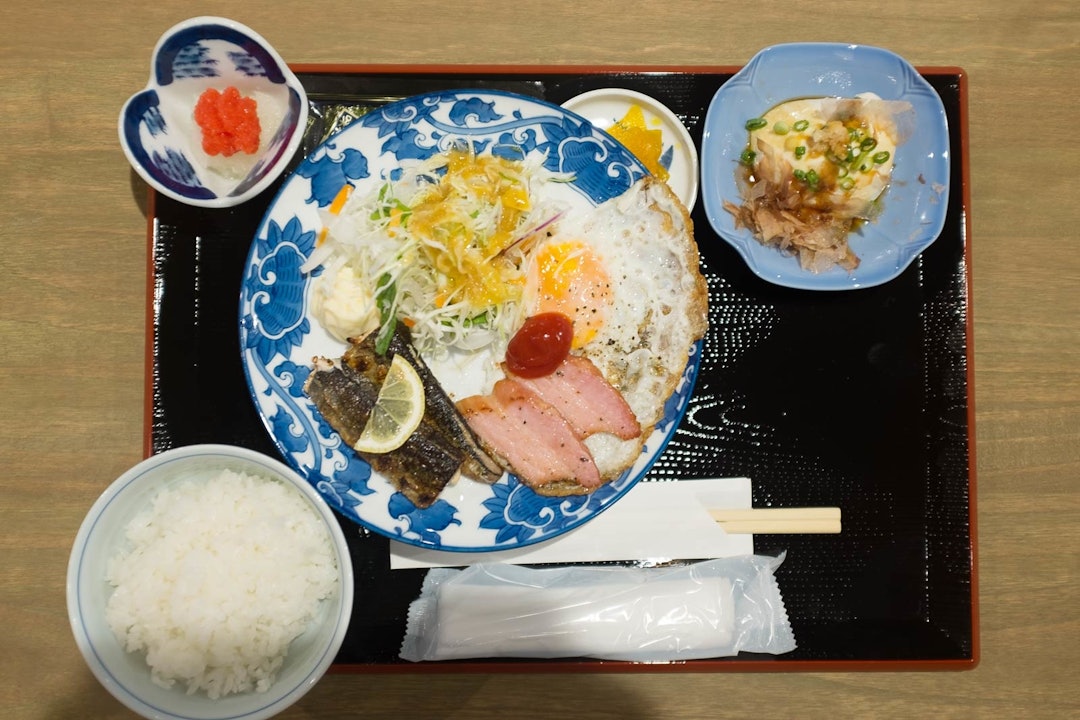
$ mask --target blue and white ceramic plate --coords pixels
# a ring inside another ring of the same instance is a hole
[[[890,51],[870,46],[824,43],[796,43],[773,46],[762,51],[717,91],[707,111],[701,153],[701,196],[711,227],[738,251],[754,273],[768,281],[785,286],[815,290],[847,290],[880,285],[900,275],[941,233],[946,219],[950,179],[950,149],[947,116],[939,95],[909,63]],[[760,244],[749,230],[735,227],[733,216],[723,208],[723,201],[742,203],[735,175],[747,138],[745,122],[790,99],[811,97],[848,97],[871,91],[886,100],[904,100],[914,107],[916,130],[897,149],[892,181],[884,197],[884,213],[849,237],[849,244],[861,261],[857,269],[850,272],[838,267],[817,274],[801,268],[796,258]]]
[[[478,150],[515,158],[540,154],[549,170],[573,174],[573,182],[557,185],[563,201],[586,209],[622,193],[647,171],[623,146],[576,114],[538,100],[495,91],[458,91],[415,96],[386,106],[360,118],[315,150],[285,183],[259,227],[246,264],[241,290],[239,327],[243,364],[256,408],[283,457],[343,516],[386,536],[421,547],[451,551],[492,551],[520,547],[549,539],[582,524],[613,503],[644,475],[668,442],[686,408],[697,373],[701,346],[696,346],[678,389],[666,404],[664,419],[649,437],[641,457],[628,472],[590,495],[564,498],[539,497],[511,475],[490,486],[464,479],[447,488],[430,508],[418,509],[350,449],[323,419],[302,390],[313,356],[340,357],[345,347],[329,336],[309,313],[308,300],[311,278],[298,269],[311,252],[321,225],[319,209],[328,206],[345,182],[364,193],[391,178],[405,161],[430,157],[464,140]],[[431,368],[451,394],[468,378],[441,374],[435,365]]]

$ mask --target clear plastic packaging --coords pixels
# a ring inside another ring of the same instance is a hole
[[[784,557],[748,555],[700,562],[683,566],[653,568],[580,566],[534,569],[508,564],[481,564],[462,570],[438,568],[428,572],[419,597],[412,603],[400,656],[409,661],[502,657],[537,658],[579,657],[646,662],[663,662],[731,656],[741,651],[774,654],[788,653],[797,646],[774,574]]]

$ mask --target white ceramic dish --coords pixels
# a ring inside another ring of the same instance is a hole
[[[153,52],[150,79],[145,89],[130,97],[119,116],[119,139],[124,152],[135,171],[158,192],[188,205],[217,208],[235,206],[259,194],[278,178],[292,160],[305,132],[308,109],[306,94],[300,82],[266,40],[246,26],[226,18],[203,16],[183,21],[162,34]],[[202,92],[211,88],[221,91],[230,86],[236,87],[243,96],[256,99],[261,128],[259,149],[253,154],[239,152],[228,158],[207,154],[202,147],[202,132],[194,118],[194,108]]]
[[[642,109],[647,129],[661,129],[663,146],[660,164],[669,171],[668,184],[690,211],[694,208],[698,195],[699,173],[697,149],[684,124],[671,110],[654,98],[639,92],[620,88],[603,88],[583,93],[564,103],[562,107],[586,118],[596,127],[606,131],[625,116],[628,110],[635,105]]]
[[[70,623],[77,645],[94,675],[111,694],[135,713],[158,720],[259,720],[273,716],[294,703],[315,685],[331,664],[344,639],[353,607],[353,572],[348,547],[339,524],[330,508],[303,478],[278,461],[248,449],[224,445],[196,445],[166,451],[142,461],[115,480],[93,504],[77,534],[68,565],[67,602]],[[276,680],[265,693],[242,693],[211,699],[202,691],[189,695],[181,682],[168,689],[154,684],[143,653],[126,653],[106,621],[105,610],[112,588],[106,580],[106,565],[126,541],[124,533],[127,524],[163,488],[190,478],[207,477],[225,469],[276,479],[296,489],[317,512],[331,536],[340,574],[337,596],[322,602],[321,614],[314,625],[293,641]]]
[[[947,116],[939,95],[911,65],[891,51],[869,46],[826,43],[796,43],[774,46],[761,51],[716,93],[707,112],[702,144],[702,197],[708,219],[714,230],[733,246],[757,275],[778,285],[811,290],[850,290],[878,285],[896,278],[940,235],[946,219],[950,182],[950,145]],[[886,100],[907,100],[914,107],[916,130],[897,148],[891,185],[885,193],[883,214],[848,237],[850,246],[862,262],[851,273],[838,267],[817,274],[800,268],[797,258],[760,244],[749,230],[735,227],[733,216],[722,207],[725,200],[741,204],[735,173],[748,136],[744,123],[786,100],[809,97],[850,97],[869,91]]]

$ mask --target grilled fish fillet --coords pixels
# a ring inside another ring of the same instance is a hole
[[[323,417],[350,447],[354,446],[365,426],[394,355],[401,354],[413,365],[424,384],[426,405],[424,418],[417,430],[397,450],[381,454],[358,452],[360,456],[419,508],[429,507],[459,472],[484,482],[494,482],[502,473],[502,468],[480,448],[475,437],[411,344],[407,329],[400,324],[386,355],[379,355],[375,350],[373,336],[359,341],[352,340],[343,357],[338,361],[316,357],[304,389]]]
[[[472,479],[490,484],[502,477],[503,469],[481,446],[475,434],[426,364],[411,341],[411,334],[406,326],[399,323],[388,348],[388,356],[403,355],[416,370],[424,386],[426,402],[425,422],[430,421],[450,440],[464,450],[466,456],[461,472]],[[365,349],[374,347],[372,339],[361,344]]]

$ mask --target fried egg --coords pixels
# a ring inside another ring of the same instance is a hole
[[[590,343],[604,325],[611,309],[614,298],[611,279],[607,268],[613,264],[602,260],[589,241],[580,237],[582,233],[576,229],[546,242],[536,249],[527,267],[525,296],[530,315],[551,312],[559,313],[571,319],[573,326],[572,348],[578,349]]]
[[[623,440],[601,433],[585,440],[604,479],[613,478],[634,463],[651,428],[663,417],[664,405],[681,378],[693,344],[704,335],[707,324],[707,286],[699,268],[699,258],[688,210],[664,182],[647,176],[623,194],[585,212],[562,219],[554,233],[530,254],[523,297],[525,316],[554,311],[568,315],[575,325],[571,353],[589,358],[609,382],[623,395],[645,432],[635,440]]]

